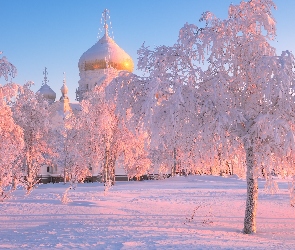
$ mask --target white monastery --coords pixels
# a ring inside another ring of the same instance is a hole
[[[48,84],[47,73],[47,69],[43,72],[44,76],[44,81],[41,87],[37,92],[43,95],[48,101],[50,105],[50,111],[52,126],[55,127],[64,126],[65,117],[70,114],[76,115],[74,114],[80,111],[80,105],[78,102],[82,101],[84,93],[91,91],[97,86],[101,84],[106,80],[111,81],[115,76],[114,74],[111,78],[107,79],[107,68],[110,66],[117,71],[117,75],[121,71],[126,71],[133,72],[134,64],[132,58],[121,48],[117,44],[108,34],[107,15],[108,10],[103,11],[104,21],[104,36],[85,52],[81,56],[78,63],[79,73],[80,79],[78,83],[79,85],[76,91],[76,100],[79,101],[75,103],[70,102],[68,95],[68,88],[66,84],[65,74],[64,77],[63,84],[61,88],[61,95],[60,99],[56,101],[56,93],[52,90]],[[52,182],[59,181],[64,178],[64,173],[59,172],[60,170],[53,166],[43,166],[40,172],[40,176],[45,183],[50,181]],[[116,175],[122,176],[126,175],[124,170],[116,167]],[[95,167],[91,169],[93,176],[99,176],[99,169]]]

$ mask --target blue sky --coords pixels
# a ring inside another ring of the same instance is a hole
[[[133,58],[135,65],[137,64],[137,49],[144,43],[152,47],[159,45],[172,45],[177,39],[179,29],[187,22],[197,24],[201,14],[205,11],[209,10],[222,19],[227,17],[227,10],[230,3],[237,4],[238,0],[132,0],[126,1],[118,0],[14,0],[1,0],[0,6],[1,26],[0,51],[18,68],[18,74],[14,81],[23,85],[28,79],[35,82],[34,90],[38,90],[42,84],[44,67],[48,69],[49,84],[59,97],[63,79],[63,72],[66,72],[67,82],[71,101],[75,100],[75,90],[78,86],[79,75],[78,62],[81,55],[94,44],[102,34],[98,31],[102,28],[101,19],[101,13],[106,8],[110,10],[113,34],[116,42],[121,47]],[[273,12],[277,22],[277,37],[273,44],[279,53],[287,49],[295,52],[295,0],[275,0],[278,9]],[[4,84],[4,79],[0,78],[0,83]],[[135,73],[141,73],[135,70]]]

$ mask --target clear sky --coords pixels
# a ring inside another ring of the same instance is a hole
[[[69,88],[69,95],[72,102],[75,98],[75,90],[78,86],[79,75],[78,62],[81,55],[94,44],[102,34],[101,13],[106,8],[110,10],[112,29],[116,43],[122,48],[133,58],[136,68],[137,62],[137,51],[143,42],[151,47],[159,45],[171,45],[176,42],[179,30],[185,22],[197,24],[201,14],[208,10],[212,12],[218,17],[227,18],[227,10],[230,3],[237,4],[239,0],[104,0],[4,0],[0,0],[0,33],[0,51],[18,68],[18,75],[13,81],[23,85],[28,79],[35,82],[34,90],[38,90],[42,85],[44,66],[48,69],[49,84],[59,97],[63,79],[63,72],[66,72],[67,84]],[[275,0],[278,9],[273,12],[277,22],[277,38],[273,44],[279,53],[283,50],[289,50],[295,53],[295,0]],[[0,83],[4,84],[4,79],[0,78]],[[135,73],[140,74],[140,72],[135,70]]]

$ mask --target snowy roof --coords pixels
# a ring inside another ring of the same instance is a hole
[[[133,71],[134,66],[132,58],[121,48],[117,45],[113,39],[109,37],[107,32],[102,38],[82,55],[80,59],[78,64],[80,71],[87,70],[91,70],[104,69],[108,67],[108,65],[118,70],[125,70],[131,72]]]
[[[78,103],[74,102],[76,103],[69,103],[70,106],[73,112],[75,113],[75,111],[81,111],[81,107],[80,103],[76,102]]]
[[[45,83],[45,84],[41,86],[41,88],[36,92],[43,95],[44,97],[44,98],[48,99],[52,101],[55,101],[56,97],[56,93]]]

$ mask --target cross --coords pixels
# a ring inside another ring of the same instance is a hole
[[[63,80],[63,84],[66,85],[66,74],[67,73],[63,72],[63,77],[64,75]]]
[[[48,71],[47,73],[47,69],[45,66],[45,71],[43,72],[44,78],[44,84],[42,85],[47,84],[48,80],[47,79]]]
[[[103,12],[104,25],[105,31],[106,36],[108,32],[108,30],[107,20],[108,16],[109,10],[107,9],[106,8]]]

